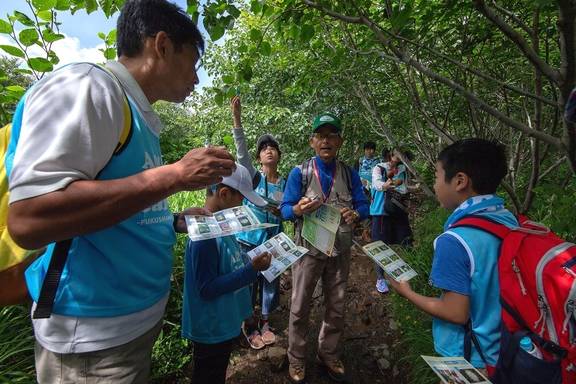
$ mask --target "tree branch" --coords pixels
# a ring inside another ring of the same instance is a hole
[[[473,0],[476,8],[480,12],[503,32],[510,40],[516,44],[530,62],[547,77],[557,84],[560,84],[562,80],[562,76],[560,72],[549,65],[545,61],[541,59],[537,52],[532,49],[526,39],[515,30],[498,15],[497,15],[493,9],[488,6],[484,0]]]

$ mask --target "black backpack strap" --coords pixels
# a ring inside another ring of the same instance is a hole
[[[469,321],[464,326],[465,331],[464,340],[464,358],[469,362],[471,361],[472,347],[472,343],[480,356],[485,365],[487,366],[489,365],[482,350],[479,342],[474,332],[473,332],[471,320],[467,320]]]
[[[307,159],[309,160],[304,161],[301,166],[301,197],[304,196],[310,183],[311,174],[310,169],[310,165],[311,159]]]
[[[56,243],[49,265],[47,272],[42,285],[36,307],[33,313],[33,319],[38,319],[49,318],[52,312],[55,296],[57,291],[64,266],[65,265],[72,240],[70,239]]]
[[[538,346],[551,353],[559,357],[560,359],[564,359],[567,355],[567,351],[561,347],[557,344],[549,340],[546,340],[536,333],[532,332],[530,327],[527,325],[523,319],[513,307],[505,301],[501,295],[500,300],[501,307],[516,321],[516,323],[520,326],[525,330],[521,337],[528,335],[532,339],[537,342]],[[522,333],[517,331],[514,335],[517,333]]]

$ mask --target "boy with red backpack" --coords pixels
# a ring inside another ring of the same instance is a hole
[[[431,284],[444,292],[439,298],[420,295],[412,290],[408,282],[397,283],[389,278],[389,284],[401,295],[413,303],[420,309],[434,317],[433,332],[435,349],[441,356],[464,356],[467,329],[471,331],[479,345],[471,350],[470,363],[478,368],[486,368],[489,374],[493,372],[498,359],[500,348],[501,307],[499,303],[500,290],[498,278],[498,260],[500,248],[500,239],[480,229],[465,227],[451,228],[452,224],[469,215],[482,216],[511,228],[517,227],[518,223],[514,215],[505,208],[503,199],[495,195],[496,190],[506,173],[506,159],[504,146],[481,139],[466,139],[454,143],[440,152],[436,165],[436,179],[434,187],[438,200],[443,207],[453,211],[444,225],[444,231],[434,242],[434,257],[430,279]]]

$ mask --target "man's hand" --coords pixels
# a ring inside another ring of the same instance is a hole
[[[281,217],[281,212],[278,207],[271,206],[266,208],[264,208],[268,211],[274,215],[274,216]]]
[[[406,297],[413,291],[409,282],[408,281],[404,281],[398,282],[395,280],[391,278],[386,278],[387,283],[400,295],[404,297]]]
[[[251,262],[252,264],[253,269],[257,271],[263,271],[269,268],[271,260],[271,254],[267,252],[263,252],[263,253],[253,258]]]
[[[391,179],[387,179],[385,183],[383,185],[383,190],[386,190],[394,187],[394,181]]]
[[[205,208],[192,207],[178,213],[178,217],[175,222],[174,226],[177,233],[187,233],[187,227],[185,219],[185,215],[196,216],[211,216],[212,212]]]
[[[242,127],[241,122],[241,101],[239,97],[240,96],[234,96],[231,100],[230,104],[233,117],[234,126],[235,130],[236,128],[240,128]]]
[[[357,211],[349,208],[342,208],[340,211],[341,214],[346,223],[350,225],[357,222],[359,218],[359,215]]]
[[[177,168],[178,176],[178,180],[177,184],[179,188],[176,192],[185,190],[188,191],[201,189],[214,184],[221,183],[222,177],[231,175],[236,167],[235,161],[229,152],[223,147],[210,147],[206,148],[195,148],[190,151],[180,160],[172,165]]]
[[[302,197],[297,204],[293,206],[293,213],[300,218],[303,214],[307,214],[312,212],[319,208],[323,204],[320,198],[311,199],[307,197]]]

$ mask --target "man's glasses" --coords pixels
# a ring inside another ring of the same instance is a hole
[[[314,132],[313,137],[318,140],[328,139],[330,140],[335,139],[340,137],[340,134],[336,132],[330,132],[328,133],[315,133]]]

